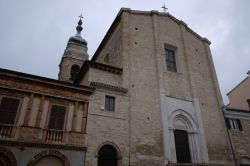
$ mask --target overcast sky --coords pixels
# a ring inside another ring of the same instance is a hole
[[[42,0],[38,1],[34,0],[0,0],[0,68],[8,69],[47,77],[57,79],[58,69],[59,63],[69,37],[75,35],[75,29],[78,20],[78,16],[82,13],[84,17],[83,26],[83,37],[88,41],[89,55],[92,56],[112,23],[121,7],[126,7],[135,10],[155,10],[162,11],[161,6],[165,3],[168,8],[169,13],[173,15],[177,18],[187,23],[189,27],[202,36],[207,38],[212,42],[211,49],[221,90],[226,105],[228,103],[226,94],[242,80],[247,76],[246,74],[250,67],[250,17],[250,0],[150,0],[52,0]]]

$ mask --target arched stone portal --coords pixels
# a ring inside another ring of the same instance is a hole
[[[193,117],[187,112],[183,110],[177,110],[173,111],[169,118],[170,126],[171,147],[175,150],[172,157],[173,161],[179,163],[198,163],[199,161],[200,150],[199,146],[200,142],[199,140],[199,136],[197,132],[197,126],[195,121]]]

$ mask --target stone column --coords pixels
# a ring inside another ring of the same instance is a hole
[[[24,126],[28,126],[29,120],[30,115],[32,107],[34,96],[33,92],[32,94],[31,92],[29,99],[28,107],[27,110],[24,121]]]
[[[79,106],[79,105],[78,101],[75,101],[74,109],[72,122],[72,126],[71,130],[74,131],[76,131],[77,119],[77,113]]]
[[[84,103],[84,107],[83,105],[84,108],[83,108],[82,123],[81,128],[81,132],[86,133],[87,120],[88,108],[88,103]]]

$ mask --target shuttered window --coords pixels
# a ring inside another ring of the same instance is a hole
[[[20,102],[19,99],[11,98],[7,97],[3,97],[1,101],[0,108],[0,123],[7,124],[13,124],[15,123],[15,119],[16,115],[19,105]]]
[[[65,116],[66,108],[65,106],[53,105],[52,104],[51,109],[50,115],[48,128],[50,129],[63,130]]]

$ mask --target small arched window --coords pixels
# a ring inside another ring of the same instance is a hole
[[[76,65],[72,65],[70,75],[70,80],[73,81],[74,81],[79,73],[80,69],[80,67],[79,66],[75,64]]]

